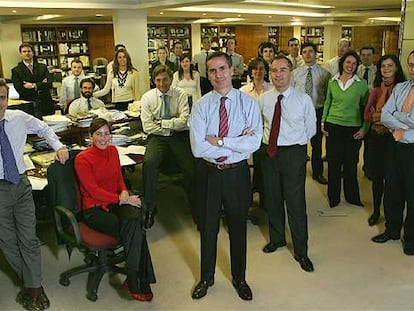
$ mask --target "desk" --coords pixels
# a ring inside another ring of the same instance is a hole
[[[33,102],[25,100],[8,99],[8,109],[17,110],[21,110],[31,115],[34,115],[34,107]]]

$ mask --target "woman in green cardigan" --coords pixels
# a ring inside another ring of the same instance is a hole
[[[329,81],[322,120],[322,132],[327,136],[326,141],[326,148],[328,164],[328,195],[329,203],[331,208],[335,207],[340,203],[341,185],[341,170],[343,170],[344,190],[345,200],[350,203],[355,205],[362,206],[360,199],[359,189],[357,177],[357,167],[362,139],[369,128],[369,123],[363,121],[364,108],[368,99],[369,91],[366,81],[360,79],[357,75],[357,69],[360,62],[358,54],[354,51],[349,51],[343,55],[339,62],[339,72]]]

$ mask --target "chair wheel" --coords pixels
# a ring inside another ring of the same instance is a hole
[[[87,297],[87,299],[93,302],[94,302],[96,301],[98,297],[97,294],[91,293],[93,294],[89,294],[89,292],[86,297]]]
[[[59,283],[63,286],[69,286],[70,282],[69,278],[65,277],[61,277],[59,281]]]

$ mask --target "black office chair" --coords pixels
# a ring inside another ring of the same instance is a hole
[[[125,273],[125,269],[116,265],[125,261],[125,254],[119,240],[91,229],[81,220],[76,219],[80,215],[81,207],[81,201],[78,183],[74,168],[74,160],[79,151],[71,151],[69,160],[63,165],[58,162],[53,163],[48,169],[48,179],[49,197],[51,206],[54,206],[54,212],[58,241],[61,244],[65,244],[70,258],[72,250],[75,248],[79,249],[84,255],[84,265],[73,268],[60,274],[60,278],[59,283],[64,286],[69,286],[71,277],[83,273],[89,273],[87,287],[87,300],[96,301],[98,297],[97,293],[100,282],[103,276],[106,272]]]

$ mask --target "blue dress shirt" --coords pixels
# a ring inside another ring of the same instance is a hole
[[[207,136],[218,136],[219,128],[219,111],[221,95],[215,91],[211,91],[194,104],[190,119],[190,139],[192,151],[196,158],[202,158],[209,162],[216,163],[215,159],[223,156],[228,158],[223,163],[227,164],[236,163],[249,158],[250,154],[257,150],[260,146],[260,142],[262,137],[262,121],[259,108],[254,98],[233,88],[229,93],[225,95],[228,98],[225,103],[228,116],[228,122],[229,128],[227,136],[222,139],[224,143],[223,147],[215,146],[209,143],[205,138]],[[251,135],[242,135],[242,131],[249,127],[254,131]]]
[[[381,117],[381,123],[392,131],[397,129],[401,129],[405,130],[404,135],[400,142],[403,143],[414,143],[414,120],[413,116],[414,108],[414,104],[410,112],[402,112],[402,108],[404,104],[405,100],[414,84],[414,81],[406,81],[396,85],[393,90],[391,95],[382,110]]]

